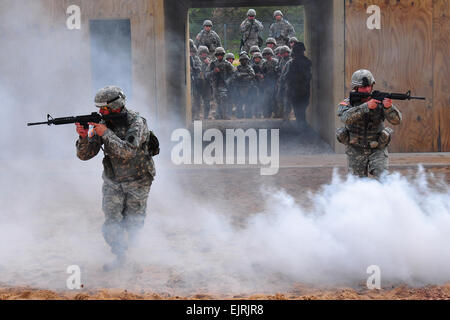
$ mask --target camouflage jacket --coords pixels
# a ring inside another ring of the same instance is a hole
[[[235,71],[233,66],[231,63],[224,59],[220,61],[216,59],[210,63],[209,68],[209,72],[211,79],[212,86],[216,89],[226,89],[228,86]],[[216,73],[214,71],[215,68],[218,68],[220,71]]]
[[[154,178],[155,174],[155,167],[152,157],[148,154],[147,144],[149,133],[145,119],[136,112],[124,108],[123,112],[127,112],[127,124],[115,125],[111,123],[101,122],[106,125],[107,129],[102,137],[95,135],[91,137],[79,138],[76,143],[77,157],[82,160],[88,160],[96,156],[101,148],[104,152],[103,167],[104,165],[103,177],[116,182],[126,182],[148,177]]]
[[[269,62],[269,60],[265,60],[263,63],[262,68],[262,72],[266,81],[277,81],[278,77],[278,73],[277,68],[279,62],[276,58],[272,58]]]
[[[264,28],[262,24],[259,20],[255,19],[254,19],[253,23],[247,18],[241,23],[240,27],[241,37],[244,42],[249,46],[258,45],[258,36],[260,32],[262,32],[263,28]]]
[[[263,75],[262,68],[264,61],[262,60],[258,63],[256,63],[252,58],[252,63],[251,61],[250,65],[253,69],[255,74],[255,79],[256,83],[260,84],[265,80],[260,77],[256,75]]]
[[[281,21],[277,21],[271,24],[270,28],[269,37],[275,38],[277,45],[277,46],[288,45],[288,42],[289,38],[295,36],[295,32],[294,28],[287,20],[283,19],[279,20]]]
[[[368,108],[368,104],[364,103],[357,105],[351,105],[348,98],[346,99],[338,105],[338,116],[344,124],[349,133],[349,143],[354,146],[368,148],[371,141],[377,141],[381,132],[384,128],[384,120],[386,120],[392,124],[399,125],[402,119],[402,115],[398,108],[393,105],[387,109],[380,103],[377,108],[372,110]]]
[[[210,63],[210,61],[208,57],[207,57],[204,59],[200,58],[200,63],[201,61],[200,67],[200,71],[199,78],[202,82],[204,81],[209,83],[211,74],[209,69]]]
[[[242,66],[244,65],[237,65],[237,70],[235,74],[235,78],[237,82],[237,85],[242,87],[246,87],[250,86],[254,84],[255,74],[254,70],[253,69],[250,65]]]
[[[216,32],[212,30],[209,32],[204,31],[206,30],[201,30],[198,35],[197,35],[195,40],[195,44],[197,48],[201,45],[206,46],[209,50],[210,55],[214,55],[215,49],[222,46],[220,38]]]

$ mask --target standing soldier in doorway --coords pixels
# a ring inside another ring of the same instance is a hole
[[[200,46],[198,50],[199,57],[201,62],[200,67],[200,72],[198,81],[199,95],[201,101],[203,105],[203,119],[208,119],[210,111],[210,104],[212,93],[210,72],[209,71],[210,62],[209,55],[209,49],[205,46]]]
[[[262,53],[265,60],[262,67],[262,72],[264,77],[264,81],[262,89],[263,95],[263,117],[268,118],[272,116],[272,112],[276,113],[276,92],[278,76],[277,69],[278,64],[278,60],[274,56],[273,50],[269,48],[265,48]]]
[[[215,49],[222,46],[220,38],[216,32],[212,30],[213,25],[211,21],[209,20],[205,20],[203,24],[203,28],[196,37],[195,42],[195,46],[196,44],[197,48],[202,45],[207,47],[209,51],[210,54],[213,55],[215,51]]]
[[[240,24],[241,42],[240,51],[245,51],[248,53],[251,46],[261,46],[263,41],[259,34],[263,31],[263,26],[261,22],[256,19],[256,11],[253,9],[249,9],[247,13],[247,18]]]
[[[216,114],[216,119],[229,119],[230,112],[230,108],[228,87],[234,72],[234,69],[231,63],[224,59],[225,51],[222,47],[218,47],[215,51],[215,59],[211,63],[209,69],[211,76],[214,95],[217,107]]]
[[[290,56],[291,51],[287,45],[282,45],[279,50],[281,58],[280,59],[277,67],[279,76],[277,86],[277,104],[278,106],[277,117],[285,120],[289,120],[289,116],[291,111],[290,105],[287,102],[286,97],[286,93],[285,80],[282,76],[285,67],[288,61],[291,59]]]
[[[235,75],[236,84],[239,94],[236,110],[236,115],[239,119],[244,117],[248,118],[252,118],[254,114],[253,106],[254,107],[253,101],[255,96],[254,91],[254,83],[255,73],[249,63],[249,58],[246,53],[242,53],[239,58],[240,64],[237,68]],[[244,104],[245,106],[245,114],[244,111]]]
[[[398,108],[393,105],[391,99],[385,99],[382,101],[368,98],[352,105],[349,99],[346,99],[338,105],[338,115],[345,126],[337,130],[337,137],[338,141],[346,145],[346,150],[349,172],[360,177],[367,177],[371,174],[378,179],[384,171],[388,169],[388,154],[387,147],[391,139],[392,129],[384,126],[385,119],[393,125],[401,124],[402,116]],[[351,82],[352,90],[357,92],[370,93],[372,92],[375,80],[371,72],[367,70],[362,69],[357,71],[352,75]]]
[[[201,62],[197,54],[198,51],[192,39],[189,40],[190,46],[190,63],[191,85],[192,109],[192,117],[195,121],[200,119],[201,99],[199,89],[199,78],[201,70]]]
[[[263,106],[262,108],[263,100],[263,92],[264,76],[262,70],[263,62],[263,58],[261,52],[255,52],[252,56],[250,65],[253,69],[255,74],[255,88],[253,89],[254,93],[253,96],[254,98],[252,102],[253,106],[254,114],[257,118],[261,118],[263,115]]]
[[[129,245],[133,243],[139,230],[143,227],[146,214],[147,200],[152,182],[155,175],[155,169],[152,156],[158,154],[152,146],[152,134],[147,127],[146,120],[137,113],[125,107],[126,100],[125,95],[121,89],[115,86],[108,86],[96,92],[95,103],[103,115],[118,113],[125,113],[127,117],[126,122],[111,122],[89,123],[94,126],[92,134],[87,135],[89,130],[76,122],[76,130],[79,136],[76,145],[77,155],[79,159],[86,161],[96,156],[102,148],[105,156],[103,160],[103,184],[102,191],[103,197],[102,206],[105,216],[105,221],[102,229],[104,238],[116,258],[112,263],[105,264],[103,267],[106,272],[123,266],[126,261],[126,253]]]
[[[287,63],[281,76],[280,82],[286,86],[286,95],[285,108],[290,111],[293,107],[296,118],[297,124],[300,128],[306,128],[305,112],[309,103],[310,93],[310,83],[312,75],[311,71],[312,63],[304,54],[306,48],[302,42],[298,42],[293,47],[291,58]]]
[[[288,45],[289,38],[294,36],[295,32],[294,28],[287,20],[283,19],[283,13],[279,10],[274,11],[274,17],[276,21],[270,26],[270,30],[269,37],[275,38],[277,46]]]

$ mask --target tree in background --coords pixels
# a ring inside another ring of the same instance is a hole
[[[189,26],[191,39],[194,39],[195,37],[202,28],[203,21],[207,19],[212,20],[213,24],[213,29],[218,33],[227,52],[233,52],[236,56],[239,50],[241,35],[239,31],[239,27],[241,23],[247,16],[247,11],[251,8],[255,9],[257,14],[256,18],[262,22],[264,26],[262,37],[264,40],[268,37],[270,24],[274,22],[273,13],[276,10],[281,10],[285,18],[294,26],[296,36],[300,41],[304,41],[304,10],[303,6],[281,6],[279,7],[244,7],[222,8],[193,8],[189,10]]]

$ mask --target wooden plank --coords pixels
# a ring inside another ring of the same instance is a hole
[[[438,150],[446,152],[450,151],[450,61],[449,53],[450,51],[450,2],[447,0],[433,0],[433,47],[434,51],[433,78],[433,97],[434,119],[435,123],[434,130],[434,136],[435,138],[433,142]]]
[[[403,101],[395,103],[400,107],[403,114],[403,121],[401,125],[393,127],[395,131],[390,150],[394,152],[416,152],[437,151],[433,145],[434,122],[432,104],[432,58],[432,13],[433,9],[432,0],[409,1],[383,0],[374,0],[369,3],[380,6],[382,18],[380,30],[369,30],[366,26],[366,20],[369,16],[366,12],[368,4],[365,0],[346,0],[346,91],[350,90],[349,86],[352,73],[358,69],[364,68],[372,71],[377,82],[376,90],[403,92],[410,89],[414,95],[427,97],[427,101]]]

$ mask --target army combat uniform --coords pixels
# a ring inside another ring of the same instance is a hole
[[[293,26],[286,20],[282,18],[282,19],[271,24],[270,28],[269,37],[274,38],[276,41],[277,46],[288,45],[289,38],[296,36],[295,35],[295,31]],[[277,15],[282,15],[281,11],[277,10],[274,14],[274,18]]]
[[[248,53],[252,46],[259,46],[259,38],[258,40],[259,35],[263,30],[263,24],[259,20],[255,19],[251,20],[247,18],[241,23],[240,28],[241,38],[244,43],[240,51],[244,51]]]
[[[384,126],[385,119],[391,124],[398,125],[401,121],[402,117],[401,113],[397,107],[393,105],[386,109],[381,102],[376,109],[369,109],[367,102],[352,105],[348,99],[346,99],[338,105],[338,116],[345,125],[345,127],[338,129],[337,134],[338,141],[346,145],[346,150],[349,172],[360,177],[367,177],[369,173],[378,178],[389,167],[387,146],[391,139],[391,134],[393,130]],[[357,83],[362,76],[369,78],[369,85],[375,83],[373,76],[368,70],[359,70],[352,76],[352,84]]]
[[[239,119],[244,117],[248,118],[252,118],[255,113],[254,107],[255,107],[254,101],[255,97],[255,73],[253,69],[249,64],[249,58],[246,54],[242,54],[240,57],[241,64],[237,66],[237,69],[234,78],[235,83],[239,93],[239,98],[237,102],[236,111],[236,115]],[[244,104],[245,106],[245,115],[244,112]]]
[[[231,105],[229,99],[229,85],[232,78],[234,72],[234,68],[232,64],[225,59],[220,60],[216,58],[210,63],[208,75],[211,79],[214,97],[217,105],[216,115],[216,119],[228,119],[231,111]],[[215,55],[220,52],[224,57],[225,53],[223,48],[220,47],[216,49]],[[215,67],[219,69],[219,72],[214,72]]]
[[[102,189],[103,197],[102,206],[105,216],[105,221],[102,229],[104,238],[115,255],[120,256],[124,255],[128,247],[128,243],[134,239],[138,230],[143,226],[146,213],[147,200],[151,185],[155,175],[154,163],[147,147],[147,142],[149,138],[149,133],[145,119],[135,112],[124,108],[121,112],[127,112],[127,123],[120,124],[104,123],[108,128],[102,137],[95,135],[78,139],[76,143],[77,156],[82,160],[89,160],[98,154],[99,150],[103,149],[105,156],[103,160],[104,171],[102,177],[104,181]]]
[[[273,111],[275,114],[277,105],[276,94],[278,76],[278,72],[277,68],[278,64],[278,60],[275,58],[273,58],[273,52],[270,48],[265,48],[263,51],[263,55],[270,54],[272,58],[264,60],[262,67],[262,72],[264,76],[264,80],[262,89],[263,99],[263,115],[266,119],[271,116]]]
[[[209,32],[203,29],[198,34],[195,39],[195,44],[198,48],[201,46],[205,46],[207,47],[209,51],[210,57],[213,57],[216,48],[221,47],[222,47],[220,37],[215,31],[211,30]],[[205,20],[203,27],[208,26],[212,27],[212,24],[210,20]]]

